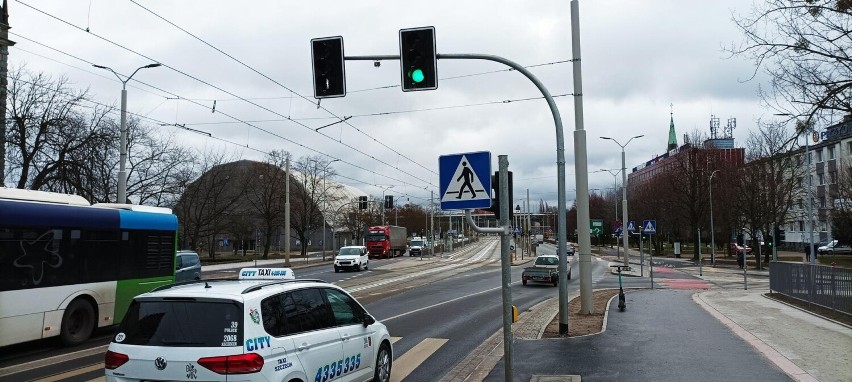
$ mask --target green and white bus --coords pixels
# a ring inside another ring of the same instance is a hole
[[[176,245],[177,219],[170,209],[126,204],[92,204],[79,196],[0,187],[0,346],[58,336],[67,345],[79,344],[89,338],[94,329],[120,323],[133,297],[174,281]]]

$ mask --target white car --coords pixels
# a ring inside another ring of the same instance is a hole
[[[345,246],[340,249],[334,260],[334,269],[336,273],[343,269],[351,269],[359,272],[362,268],[367,270],[369,265],[369,258],[367,248],[364,246]]]
[[[239,280],[201,280],[193,283],[171,284],[138,296],[132,301],[125,317],[114,334],[105,357],[105,375],[108,382],[169,381],[329,381],[389,381],[393,357],[390,337],[385,325],[375,320],[357,301],[341,288],[318,280],[296,280],[288,268],[246,268],[241,270]]]

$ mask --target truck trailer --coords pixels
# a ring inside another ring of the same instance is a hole
[[[405,227],[391,226],[375,226],[367,228],[366,237],[366,244],[368,251],[370,257],[393,257],[403,255],[407,249],[407,230]]]

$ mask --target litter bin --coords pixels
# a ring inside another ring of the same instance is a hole
[[[681,243],[677,241],[675,242],[674,243],[674,254],[676,258],[681,258]]]

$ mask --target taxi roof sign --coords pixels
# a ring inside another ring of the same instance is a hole
[[[239,276],[239,280],[292,280],[296,278],[291,268],[241,268]]]

